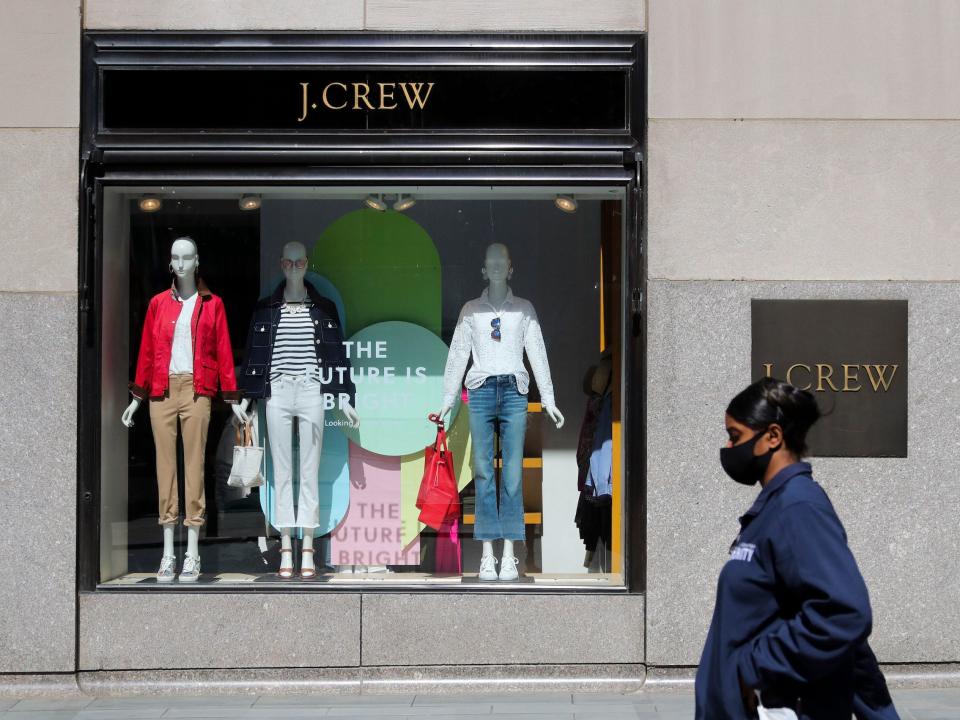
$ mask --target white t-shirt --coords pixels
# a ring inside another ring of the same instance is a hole
[[[181,301],[181,310],[175,325],[169,369],[169,374],[193,374],[193,353],[192,320],[198,296],[197,291],[189,298]]]
[[[444,375],[444,405],[453,405],[459,393],[466,365],[472,354],[473,364],[466,378],[466,385],[470,390],[479,387],[487,377],[499,375],[512,375],[516,378],[518,390],[521,394],[528,394],[529,378],[523,362],[523,355],[526,351],[544,406],[555,406],[554,392],[543,337],[535,310],[529,301],[515,297],[510,289],[499,311],[491,305],[485,288],[481,297],[467,302],[462,309],[451,343]],[[499,319],[500,340],[492,338],[493,319]]]

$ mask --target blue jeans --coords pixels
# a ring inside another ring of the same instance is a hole
[[[522,479],[523,448],[527,417],[527,397],[519,392],[513,375],[489,376],[480,387],[469,391],[469,413],[473,450],[473,466],[476,495],[476,517],[474,527],[474,539],[484,541],[499,539],[524,540],[525,536]],[[494,467],[494,421],[499,421],[500,446],[503,462],[498,505]]]

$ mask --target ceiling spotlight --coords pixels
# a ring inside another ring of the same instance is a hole
[[[554,202],[557,208],[566,213],[572,213],[576,212],[578,206],[577,202],[571,194],[571,196],[563,195],[557,195]]]
[[[261,206],[261,198],[256,195],[243,195],[239,201],[239,206],[241,210],[247,211],[258,210]]]
[[[150,213],[158,211],[162,205],[160,198],[151,196],[145,196],[139,200],[139,207],[141,211]]]
[[[393,205],[393,209],[398,212],[402,212],[412,207],[416,204],[415,198],[411,195],[406,196],[399,194],[396,201]]]
[[[377,196],[369,195],[365,197],[364,204],[369,208],[381,212],[387,211],[387,204],[382,200],[382,195],[378,194]]]

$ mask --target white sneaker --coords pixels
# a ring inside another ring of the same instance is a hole
[[[194,557],[188,554],[185,559],[179,578],[179,582],[194,582],[199,578],[201,571],[200,557]]]
[[[486,555],[481,558],[481,561],[479,575],[479,579],[485,581],[490,581],[498,579],[496,568],[497,559],[491,555]]]
[[[506,556],[501,559],[501,569],[499,575],[499,581],[516,581],[519,577],[517,568],[519,561],[516,557]]]
[[[173,555],[164,555],[162,558],[160,567],[156,575],[157,582],[162,583],[167,583],[172,582],[175,576],[175,565],[176,557]]]

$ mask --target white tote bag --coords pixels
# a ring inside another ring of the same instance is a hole
[[[247,489],[262,486],[264,482],[262,470],[264,451],[258,444],[255,430],[252,422],[246,422],[237,427],[231,472],[227,482],[228,486]]]

